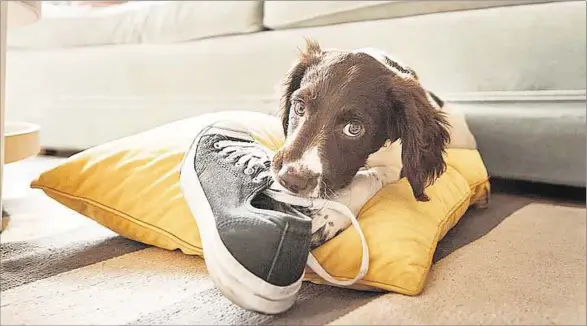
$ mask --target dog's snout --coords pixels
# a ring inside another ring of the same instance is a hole
[[[281,169],[278,175],[278,179],[281,185],[290,191],[294,193],[302,193],[315,187],[318,179],[318,174],[312,172],[306,169],[297,169],[291,165]]]

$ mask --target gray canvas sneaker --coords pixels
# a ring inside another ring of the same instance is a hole
[[[203,247],[205,262],[210,275],[221,292],[234,303],[246,309],[269,314],[275,314],[287,310],[294,304],[301,285],[310,249],[311,219],[291,205],[281,203],[263,193],[273,181],[269,172],[270,154],[247,133],[215,124],[207,127],[199,133],[185,157],[180,171],[180,183],[184,197],[197,222]]]

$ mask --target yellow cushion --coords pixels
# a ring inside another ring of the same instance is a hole
[[[197,226],[182,196],[179,184],[179,171],[183,156],[198,130],[215,120],[230,120],[247,128],[260,143],[275,150],[283,143],[280,121],[275,117],[255,112],[222,112],[183,120],[95,147],[71,157],[56,167],[44,172],[32,183],[31,187],[41,189],[49,196],[64,205],[94,220],[124,237],[169,250],[179,249],[186,254],[202,255],[201,243]],[[370,269],[364,279],[353,287],[359,289],[379,289],[414,295],[422,291],[437,243],[458,220],[472,203],[483,199],[490,193],[487,173],[477,150],[459,150],[447,151],[448,171],[426,190],[432,201],[426,203],[416,202],[411,195],[411,188],[405,179],[384,188],[366,204],[359,215],[359,220],[370,247]],[[314,255],[333,276],[350,278],[355,275],[360,264],[360,241],[352,227],[313,251]],[[306,280],[318,283],[323,282],[309,271]]]

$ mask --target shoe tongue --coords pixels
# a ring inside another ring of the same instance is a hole
[[[289,191],[283,187],[277,182],[276,181],[272,181],[268,188],[266,189],[277,192],[288,193]]]
[[[313,206],[313,201],[305,197],[300,197],[286,189],[277,182],[273,181],[264,193],[275,200],[289,205],[303,207],[309,207]]]
[[[274,211],[279,211],[279,212],[291,215],[299,216],[305,214],[293,206],[289,204],[274,199],[265,193],[263,192],[257,195],[251,202],[251,205],[259,209]],[[309,215],[304,217],[309,218]]]

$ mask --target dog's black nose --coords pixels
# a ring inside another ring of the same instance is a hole
[[[318,179],[318,174],[312,172],[306,169],[297,169],[292,166],[288,166],[281,169],[278,175],[278,180],[280,184],[288,190],[292,192],[297,194],[305,192],[315,187]]]

